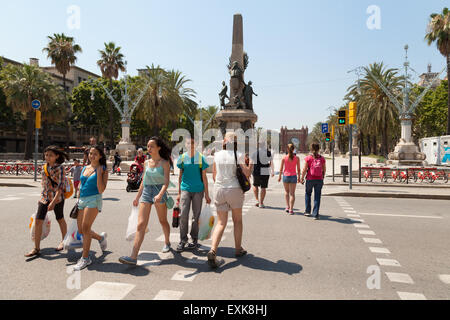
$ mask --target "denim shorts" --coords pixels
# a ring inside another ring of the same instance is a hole
[[[283,183],[297,184],[298,180],[297,181],[297,176],[283,176]]]
[[[83,197],[79,198],[78,207],[79,210],[84,210],[85,208],[94,209],[92,208],[97,208],[100,213],[102,210],[102,194],[98,194],[93,196]]]
[[[140,201],[140,203],[149,203],[153,204],[154,202],[154,197],[156,197],[160,192],[163,186],[164,185],[144,185],[144,187],[142,195]],[[167,199],[167,193],[165,193],[162,198],[160,202],[162,204],[166,203]]]

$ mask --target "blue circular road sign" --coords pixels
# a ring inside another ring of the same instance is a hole
[[[41,102],[39,100],[36,100],[32,101],[32,108],[36,110],[40,109],[41,105]]]

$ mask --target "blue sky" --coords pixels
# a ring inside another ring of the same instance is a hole
[[[429,46],[423,41],[430,13],[440,12],[447,3],[442,0],[413,1],[357,0],[278,1],[254,0],[192,0],[127,1],[111,0],[44,0],[40,1],[22,0],[8,1],[2,0],[0,15],[0,55],[25,63],[31,57],[39,58],[41,66],[51,65],[42,51],[50,34],[63,32],[74,37],[83,49],[76,65],[100,74],[95,62],[99,59],[98,50],[103,48],[104,42],[113,41],[120,46],[128,61],[129,73],[135,75],[137,70],[153,63],[166,68],[180,70],[193,82],[189,85],[197,91],[197,101],[201,100],[203,106],[219,104],[218,94],[223,80],[228,82],[229,76],[226,67],[231,50],[233,14],[242,13],[244,21],[244,48],[251,60],[244,78],[251,81],[258,96],[254,98],[254,108],[259,117],[258,126],[275,130],[283,126],[298,128],[304,125],[311,128],[315,123],[326,119],[330,106],[340,106],[347,89],[357,77],[346,72],[356,67],[382,61],[390,67],[401,67],[404,60],[404,45],[409,43],[409,55],[412,67],[420,74],[426,71],[427,64],[432,63],[434,72],[444,68],[445,60],[433,46]],[[371,4],[380,7],[381,30],[369,30],[366,23],[371,15],[366,12]],[[73,4],[81,9],[79,29],[69,29],[67,22],[70,17],[67,10]]]

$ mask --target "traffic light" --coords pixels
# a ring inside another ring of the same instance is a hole
[[[349,107],[349,124],[352,125],[356,124],[357,107],[357,103],[355,102],[350,102]]]
[[[343,126],[347,125],[347,110],[341,110],[339,111],[338,112],[338,124],[339,126]]]
[[[326,142],[330,142],[331,140],[331,133],[326,133],[325,136],[325,140]]]

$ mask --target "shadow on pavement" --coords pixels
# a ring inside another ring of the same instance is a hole
[[[320,220],[318,221],[328,221],[340,223],[345,224],[352,224],[359,223],[361,222],[357,222],[350,220],[352,219],[346,218],[338,218],[321,214],[320,215]]]
[[[104,198],[103,201],[113,201],[116,202],[121,200],[117,198],[116,198]]]

